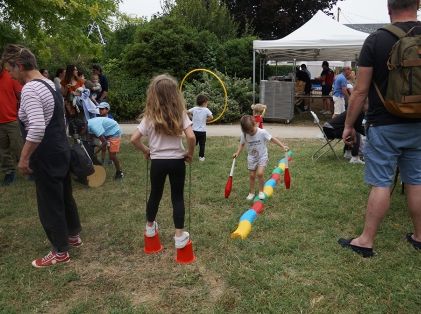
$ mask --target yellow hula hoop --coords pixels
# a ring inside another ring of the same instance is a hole
[[[227,97],[227,91],[225,85],[221,79],[213,72],[207,69],[202,68],[198,68],[192,70],[185,75],[180,84],[180,91],[182,91],[182,88],[185,81],[192,73],[199,72],[199,71],[206,72],[212,75],[218,80],[222,87],[224,92],[224,107],[222,111],[217,117],[207,123],[213,123],[219,120],[223,115],[226,112],[228,104]]]

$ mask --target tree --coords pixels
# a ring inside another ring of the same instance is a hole
[[[263,39],[273,39],[282,38],[301,26],[319,10],[327,10],[332,8],[337,2],[343,0],[301,0],[297,1],[293,0],[222,0],[227,6],[234,18],[240,26],[240,29],[250,28],[255,30],[256,35]]]
[[[228,40],[222,44],[218,52],[218,69],[222,71],[231,76],[246,78],[251,78],[253,69],[252,57],[253,59],[252,50],[252,44],[255,37],[250,36],[246,37],[241,38]]]
[[[121,57],[124,52],[125,47],[130,44],[134,43],[135,34],[138,28],[147,23],[144,19],[140,18],[132,18],[123,14],[118,16],[117,23],[114,31],[108,36],[108,40],[106,45],[104,54],[106,59],[117,59]]]
[[[225,40],[235,38],[238,32],[238,26],[231,16],[225,4],[218,0],[176,0],[178,1],[165,0],[163,6],[164,14],[174,17],[181,23],[190,27],[195,28],[199,31],[208,31],[213,33],[217,36],[219,40]]]
[[[0,43],[21,43],[30,48],[36,55],[40,66],[53,70],[57,67],[62,67],[67,63],[87,63],[98,57],[102,57],[102,47],[94,35],[87,39],[88,25],[93,22],[97,23],[105,34],[109,32],[111,22],[108,18],[116,13],[119,0],[47,0],[0,0],[0,9],[1,23],[9,28],[9,32],[0,32]]]
[[[117,11],[119,0],[73,0],[69,1],[59,0],[0,0],[0,12],[3,22],[9,23],[15,28],[20,28],[25,37],[35,38],[41,32],[48,34],[54,34],[67,30],[69,32],[81,29],[85,33],[89,24],[93,21],[100,24],[108,24],[107,18],[112,15]]]
[[[216,53],[219,47],[219,43],[215,35],[207,31],[199,31],[195,29],[181,24],[173,17],[167,16],[152,20],[137,31],[133,44],[127,46],[124,56],[124,64],[127,71],[132,75],[143,75],[149,77],[158,73],[167,72],[178,78],[182,78],[188,71],[194,68],[201,67],[216,68]]]

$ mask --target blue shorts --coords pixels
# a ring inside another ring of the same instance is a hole
[[[365,182],[376,187],[391,187],[396,169],[399,165],[400,176],[403,183],[414,185],[421,185],[421,123],[408,123],[406,124],[398,124],[369,127],[366,138],[367,140],[364,148],[365,166]]]

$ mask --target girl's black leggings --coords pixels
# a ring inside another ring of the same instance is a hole
[[[171,199],[173,207],[173,219],[176,230],[184,228],[184,218],[185,214],[184,199],[184,191],[185,173],[186,169],[184,159],[153,159],[151,162],[150,176],[151,186],[151,190],[146,210],[147,220],[150,222],[154,221],[156,217],[163,192],[165,181],[168,174],[169,178],[171,190]]]

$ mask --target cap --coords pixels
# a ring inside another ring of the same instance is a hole
[[[110,110],[110,106],[109,103],[105,102],[101,102],[98,106],[97,104],[97,108],[101,109],[106,108],[109,110]]]

